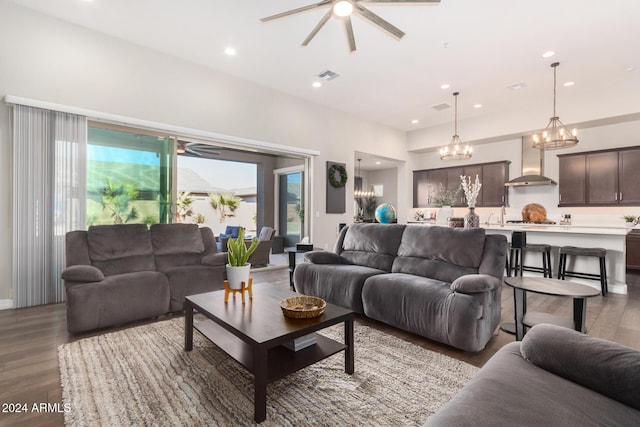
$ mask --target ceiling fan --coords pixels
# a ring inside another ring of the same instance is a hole
[[[407,0],[403,1],[395,0],[323,0],[316,3],[291,10],[260,19],[262,23],[307,11],[326,7],[330,7],[329,10],[322,18],[303,42],[301,46],[307,46],[316,35],[331,17],[332,15],[343,21],[346,29],[350,52],[356,51],[356,44],[352,25],[351,16],[354,13],[395,37],[399,40],[406,34],[390,23],[366,8],[361,4],[403,4],[432,3],[439,3],[441,0]]]

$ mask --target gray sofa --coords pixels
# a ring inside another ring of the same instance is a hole
[[[306,262],[297,266],[294,273],[294,283],[297,291],[307,295],[319,296],[327,301],[350,309],[387,324],[464,350],[477,352],[484,348],[501,319],[501,293],[507,249],[506,237],[486,234],[484,229],[454,229],[446,227],[412,225],[354,224],[341,230],[333,252],[314,251],[305,254]]]
[[[211,229],[193,224],[154,224],[149,230],[145,224],[121,224],[115,225],[91,226],[88,231],[73,231],[66,234],[66,267],[62,274],[66,287],[67,327],[69,332],[74,333],[111,326],[182,310],[185,296],[224,288],[226,254],[217,252],[215,240]]]
[[[526,334],[522,342],[510,343],[497,352],[468,384],[464,387],[444,406],[426,422],[425,426],[582,426],[640,426],[640,351],[611,342],[591,337],[569,329],[551,325],[541,324],[534,327]]]

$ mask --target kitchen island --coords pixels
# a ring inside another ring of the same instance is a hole
[[[608,288],[609,292],[621,294],[627,294],[626,273],[626,236],[632,229],[624,227],[575,226],[569,225],[541,224],[525,224],[481,225],[490,234],[503,234],[510,240],[512,231],[524,231],[527,235],[527,243],[536,244],[548,244],[552,246],[552,257],[553,275],[557,278],[558,266],[558,249],[562,246],[591,247],[603,248],[607,250],[606,261]],[[571,257],[567,261],[567,270],[586,273],[599,274],[599,265],[596,258],[586,257]],[[529,253],[524,256],[525,265],[541,267],[542,261],[539,253]],[[600,281],[582,279],[572,277],[568,280],[579,282],[600,289]]]

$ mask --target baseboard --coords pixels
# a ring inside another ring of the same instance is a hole
[[[0,310],[12,309],[13,307],[13,300],[11,299],[3,299],[5,300],[0,300]]]

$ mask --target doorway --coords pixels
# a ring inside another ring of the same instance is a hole
[[[292,168],[279,169],[274,171],[276,183],[276,196],[277,200],[276,219],[278,226],[279,235],[283,237],[285,247],[294,246],[301,241],[304,236],[305,214],[304,174],[303,167],[294,167]]]

